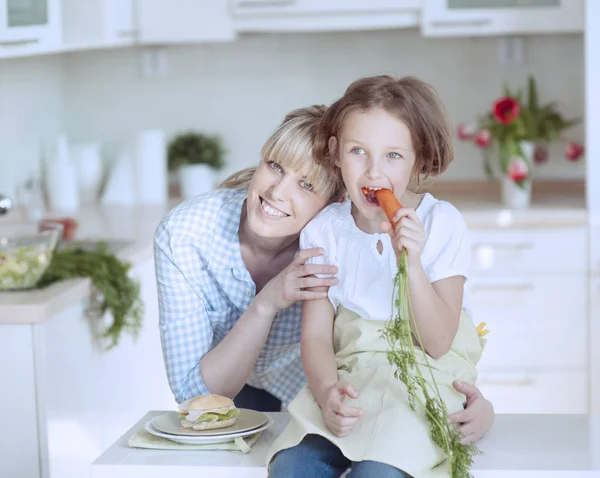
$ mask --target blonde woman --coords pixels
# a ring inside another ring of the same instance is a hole
[[[287,115],[263,147],[258,167],[244,170],[227,179],[220,188],[182,203],[163,218],[155,234],[155,256],[163,355],[170,386],[177,403],[200,394],[214,393],[234,398],[237,407],[268,411],[278,411],[293,399],[306,382],[300,358],[302,302],[326,298],[328,294],[317,289],[336,285],[335,277],[319,278],[315,275],[336,274],[337,269],[329,265],[304,264],[308,259],[325,253],[318,249],[298,250],[300,232],[309,221],[329,203],[343,199],[343,189],[338,176],[312,159],[312,149],[319,122],[327,109],[323,105],[297,109]],[[467,408],[451,417],[452,421],[461,422],[465,436],[470,435],[471,441],[481,438],[491,426],[494,414],[492,406],[474,386],[456,383],[456,389],[468,396]]]

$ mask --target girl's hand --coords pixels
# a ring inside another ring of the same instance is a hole
[[[395,252],[398,260],[400,260],[403,248],[407,250],[407,258],[409,265],[416,265],[420,264],[420,258],[425,242],[425,232],[423,226],[414,209],[406,208],[401,208],[394,215],[393,220],[396,225],[394,229],[389,222],[385,221],[381,223],[381,229],[390,235]]]
[[[459,429],[462,435],[461,443],[466,444],[472,444],[478,441],[488,432],[492,425],[494,420],[494,412],[493,405],[485,398],[477,387],[468,383],[460,381],[457,381],[452,384],[456,390],[466,395],[467,399],[467,407],[463,410],[449,415],[449,423],[460,423]]]
[[[327,287],[337,284],[338,279],[334,277],[318,278],[314,274],[325,274],[330,275],[338,273],[337,267],[328,265],[304,264],[309,258],[322,255],[324,251],[319,248],[301,250],[289,265],[266,284],[254,300],[259,300],[263,311],[271,316],[289,307],[298,300],[313,300],[327,298],[327,291],[312,291],[311,289],[317,287]]]
[[[362,416],[362,410],[358,408],[349,406],[344,404],[346,396],[354,399],[358,398],[358,394],[350,384],[339,381],[327,390],[322,400],[323,403],[319,403],[324,421],[329,430],[338,437],[348,436]]]

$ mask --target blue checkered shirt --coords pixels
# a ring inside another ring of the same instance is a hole
[[[224,338],[255,297],[255,285],[242,259],[238,233],[241,211],[248,190],[217,190],[183,202],[165,216],[157,228],[154,238],[154,252],[159,303],[161,344],[169,384],[177,402],[209,392],[200,373],[200,359]],[[269,335],[248,381],[250,385],[264,389],[287,405],[306,382],[300,359],[301,301],[276,315]]]

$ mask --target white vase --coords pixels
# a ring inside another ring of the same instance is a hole
[[[212,190],[215,184],[215,173],[212,167],[205,164],[192,164],[179,167],[179,179],[181,190],[182,199],[188,199]]]
[[[502,177],[501,188],[502,204],[509,209],[525,209],[529,207],[531,203],[531,189],[532,181],[531,176],[533,165],[534,143],[529,141],[523,141],[519,143],[522,154],[519,155],[527,165],[528,173],[526,181],[521,186],[506,176]]]
[[[529,207],[531,202],[531,181],[526,181],[522,187],[507,177],[502,177],[501,190],[503,205],[509,209],[525,209]]]

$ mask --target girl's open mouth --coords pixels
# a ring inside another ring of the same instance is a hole
[[[366,187],[362,187],[361,190],[367,202],[375,206],[379,206],[379,203],[376,197],[375,193],[376,191],[381,189],[382,188]]]

